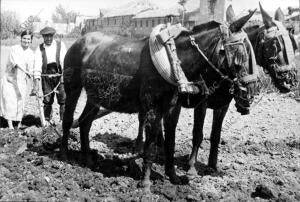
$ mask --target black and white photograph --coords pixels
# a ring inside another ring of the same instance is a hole
[[[0,70],[0,201],[7,202],[19,201],[42,202],[46,201],[87,202],[206,202],[265,201],[288,202],[300,201],[300,0],[66,0],[0,0],[1,15]]]

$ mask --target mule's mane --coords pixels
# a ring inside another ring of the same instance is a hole
[[[206,56],[210,61],[214,60],[213,62],[217,67],[218,65],[216,64],[221,64],[220,59],[221,59],[218,55],[219,50],[216,50],[216,49],[221,38],[221,33],[219,27],[222,24],[215,21],[211,21],[197,26],[196,26],[190,31],[183,31],[180,35],[176,40],[176,44],[177,48],[184,49],[191,49],[196,50],[196,49],[191,43],[191,39],[190,37],[194,38],[194,39],[197,45],[198,44],[200,49]]]
[[[220,23],[215,21],[211,21],[209,22],[194,26],[192,30],[186,31],[182,31],[179,36],[177,41],[178,41],[180,45],[183,45],[188,41],[187,38],[188,37],[192,35],[194,35],[194,36],[200,33],[203,33],[204,31],[208,31],[216,28],[220,26]]]
[[[245,29],[253,27],[259,27],[264,25],[262,21],[258,20],[251,20],[253,21],[248,21],[243,28]]]
[[[253,20],[255,21],[250,21],[246,23],[246,25],[242,28],[249,34],[254,33],[262,30],[263,28],[264,30],[264,25],[262,21],[258,20]]]
[[[209,22],[194,26],[192,30],[193,33],[195,34],[201,31],[209,30],[214,29],[219,26],[221,25],[221,23],[214,21],[209,21]]]

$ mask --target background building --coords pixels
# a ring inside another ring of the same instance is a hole
[[[190,29],[194,26],[208,21],[213,20],[220,22],[225,22],[225,10],[234,0],[188,0],[184,6],[180,6],[180,5],[166,9],[162,9],[160,8],[149,0],[136,0],[115,10],[101,10],[98,17],[91,18],[84,21],[83,33],[94,31],[100,31],[106,33],[111,33],[134,37],[140,37],[149,35],[153,27],[161,23],[166,23],[166,16],[170,15],[174,16],[174,23],[180,23],[184,22],[184,26]],[[286,15],[287,23],[295,23],[297,34],[299,31],[299,9],[294,9],[290,8],[288,12],[286,9]],[[238,17],[240,17],[247,14],[249,9],[254,9],[252,8],[245,8],[245,9],[236,13]],[[262,20],[259,10],[252,18],[253,21]],[[275,10],[269,13],[273,17]],[[235,10],[234,3],[233,6]]]

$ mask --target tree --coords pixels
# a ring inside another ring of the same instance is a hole
[[[20,28],[20,22],[18,19],[16,12],[10,11],[1,11],[1,39],[5,39],[13,36],[19,32]]]
[[[69,22],[75,23],[77,15],[78,17],[79,15],[79,13],[74,11],[67,11],[62,5],[58,5],[55,10],[55,12],[56,13],[52,14],[52,19],[54,23],[71,23]]]
[[[183,9],[182,14],[182,24],[184,27],[184,21],[186,9],[185,6],[188,0],[179,0],[178,4],[180,4],[181,5]]]
[[[27,20],[22,23],[21,26],[22,29],[27,29],[33,31],[34,31],[34,22],[41,22],[41,20],[39,16],[38,15],[32,16],[32,15],[28,17]]]

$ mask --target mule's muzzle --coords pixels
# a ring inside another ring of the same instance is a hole
[[[240,115],[246,115],[250,113],[250,107],[254,100],[255,88],[256,82],[246,83],[248,84],[242,83],[244,84],[239,83],[235,85],[236,87],[236,91],[235,96],[234,98],[236,103],[235,105],[238,112],[242,114]]]
[[[274,79],[276,87],[278,88],[281,93],[285,93],[290,92],[293,87],[297,86],[298,82],[299,82],[297,79],[297,71],[295,63],[290,64],[292,65],[281,66],[275,65],[271,68],[271,75]]]
[[[250,114],[250,108],[249,107],[245,107],[240,105],[237,103],[235,104],[237,111],[238,112],[242,115],[246,115]]]
[[[239,97],[235,97],[235,101],[236,101],[235,105],[238,112],[242,114],[240,115],[246,115],[250,113],[250,107],[253,102],[254,98],[247,98],[240,96]]]

